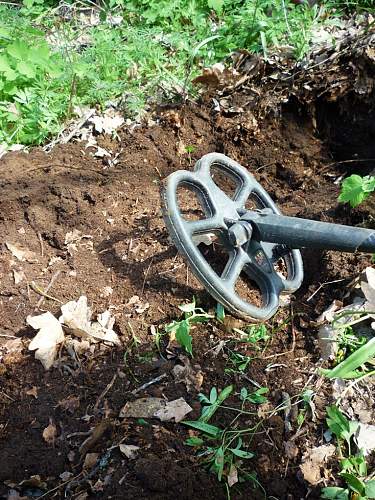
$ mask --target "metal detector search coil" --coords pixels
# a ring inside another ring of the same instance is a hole
[[[266,320],[275,314],[279,305],[281,293],[292,293],[299,288],[303,279],[303,265],[299,249],[304,247],[351,252],[359,251],[368,252],[375,252],[375,231],[371,230],[315,221],[292,217],[283,216],[269,195],[246,169],[231,159],[219,153],[212,153],[202,157],[196,164],[193,172],[181,170],[173,173],[165,179],[162,189],[162,205],[164,221],[172,239],[179,252],[184,256],[195,275],[212,296],[233,314],[244,319]],[[202,236],[216,233],[229,256],[226,266],[221,274],[217,274],[199,250],[197,242]],[[205,217],[199,220],[188,220],[183,217],[178,202],[178,190],[181,186],[195,192]],[[260,288],[263,304],[259,307],[244,300],[236,293],[235,287],[242,271]],[[230,197],[216,184],[213,175],[213,171],[221,172],[235,183],[234,195]],[[278,272],[276,264],[281,258],[284,264],[285,276]],[[245,206],[249,197],[256,204],[256,209],[247,210]]]

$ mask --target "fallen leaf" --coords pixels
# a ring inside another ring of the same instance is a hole
[[[83,239],[92,239],[92,235],[86,235],[82,234],[82,232],[76,229],[73,229],[73,231],[66,233],[65,240],[64,242],[67,247],[68,253],[73,256],[73,252],[74,252],[78,250],[78,246],[77,246],[81,241]]]
[[[88,307],[87,298],[86,296],[82,296],[76,301],[70,301],[65,304],[61,306],[61,310],[62,314],[59,319],[60,323],[61,323],[72,329],[81,330],[84,332],[88,333],[90,326],[90,321],[92,313],[91,309]]]
[[[61,408],[62,410],[67,411],[73,414],[75,410],[79,408],[80,404],[80,398],[77,396],[70,396],[58,402],[57,407]]]
[[[89,121],[93,124],[95,129],[98,133],[111,134],[121,126],[125,121],[123,116],[112,108],[108,108],[101,116],[97,115],[93,116]]]
[[[35,329],[39,331],[28,346],[30,351],[36,350],[35,357],[36,359],[40,360],[46,370],[47,370],[53,365],[57,352],[57,346],[64,341],[64,334],[60,322],[49,312],[44,313],[44,314],[36,316],[28,316],[26,322]]]
[[[177,423],[183,420],[187,414],[193,410],[186,402],[183,398],[179,398],[179,399],[166,403],[165,407],[160,409],[155,413],[155,417],[159,418],[162,421],[169,421],[173,420]]]
[[[368,456],[375,448],[375,425],[371,425],[360,423],[356,432],[355,438],[358,448],[362,451],[365,456]]]
[[[26,395],[33,396],[36,400],[38,397],[38,391],[36,386],[33,386],[32,388],[26,391]]]
[[[165,406],[165,400],[161,398],[150,397],[148,398],[141,398],[134,400],[136,401],[127,402],[120,412],[119,416],[122,418],[153,418],[156,412]]]
[[[168,402],[161,398],[150,397],[148,398],[141,398],[131,402],[127,402],[120,412],[120,418],[158,418],[162,421],[168,421],[175,420],[175,422],[180,422],[192,409],[183,398]]]
[[[92,311],[88,305],[86,296],[82,296],[76,301],[71,301],[61,306],[62,314],[58,320],[68,328],[70,333],[80,337],[87,338],[109,342],[119,345],[121,344],[119,337],[114,331],[113,328],[115,321],[108,310],[98,315],[98,322],[91,322]]]
[[[87,453],[84,460],[83,466],[83,470],[88,470],[93,468],[97,462],[99,455],[99,453]]]
[[[284,442],[284,447],[285,453],[288,459],[293,460],[298,454],[299,450],[294,441],[286,441],[288,442]]]
[[[172,372],[174,376],[176,383],[181,383],[185,384],[188,392],[191,392],[194,388],[195,392],[200,390],[203,382],[203,373],[200,366],[196,365],[192,366],[189,359],[185,356],[179,356],[184,366],[177,365],[173,368]]]
[[[22,280],[26,278],[25,274],[22,270],[20,271],[13,270],[13,274],[14,282],[16,285],[23,281]]]
[[[47,487],[47,483],[41,479],[41,476],[37,474],[38,475],[33,475],[29,478],[24,480],[19,483],[19,486],[25,487],[34,488],[46,489]]]
[[[61,480],[65,482],[68,481],[72,476],[73,478],[73,473],[69,472],[70,471],[66,471],[62,473],[59,476],[60,479],[63,479]]]
[[[31,251],[20,246],[17,246],[9,242],[5,242],[5,244],[14,257],[21,261],[26,261],[30,263],[34,263],[38,262],[38,260],[35,253]]]
[[[300,465],[300,469],[305,480],[312,485],[316,485],[322,478],[321,469],[328,458],[334,455],[336,449],[334,445],[330,444],[327,444],[307,450],[302,459],[304,462]]]
[[[134,445],[120,444],[119,447],[120,451],[129,459],[134,459],[136,458],[138,454],[138,449],[139,451],[140,447]]]
[[[111,155],[107,150],[101,147],[97,146],[97,149],[95,153],[94,154],[95,157],[104,158],[105,156],[109,156],[110,157]]]
[[[238,472],[236,467],[233,463],[230,468],[229,473],[227,478],[228,486],[231,487],[235,484],[238,483]]]
[[[57,435],[57,429],[54,423],[50,420],[50,422],[48,426],[43,430],[43,434],[42,435],[47,444],[53,446]]]
[[[146,303],[143,304],[140,299],[139,296],[135,295],[131,297],[126,305],[129,306],[133,306],[133,307],[138,314],[141,314],[147,310],[150,306],[150,304],[146,302]]]
[[[343,304],[342,302],[338,300],[334,300],[327,309],[325,309],[317,319],[316,322],[318,325],[323,323],[327,321],[328,322],[332,322],[335,316],[335,313],[341,308],[342,308]]]

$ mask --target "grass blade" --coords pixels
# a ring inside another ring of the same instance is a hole
[[[336,366],[335,368],[328,370],[321,370],[322,374],[331,379],[336,378],[348,379],[349,378],[356,378],[364,374],[356,372],[359,367],[363,365],[375,356],[375,338],[373,338],[364,345],[358,349],[347,358]]]

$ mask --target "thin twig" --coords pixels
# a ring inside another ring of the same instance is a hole
[[[293,313],[293,309],[292,305],[290,306],[291,312],[291,322],[292,342],[292,346],[290,350],[281,353],[277,353],[269,356],[264,357],[261,359],[270,359],[282,356],[293,353],[295,349],[296,342],[296,338],[294,324],[293,317],[294,317]]]
[[[147,278],[151,267],[153,263],[153,257],[152,257],[149,265],[144,275],[144,279],[142,285],[141,294],[143,295]]]
[[[75,432],[67,435],[66,438],[67,439],[71,439],[73,437],[86,437],[92,434],[92,432],[91,430],[89,431]]]
[[[37,233],[37,234],[41,249],[41,257],[44,257],[44,251],[43,240],[40,232]]]
[[[43,290],[34,282],[33,281],[28,284],[31,289],[38,294],[44,297],[59,303],[62,304],[63,304],[63,302],[56,298],[48,294]]]
[[[82,473],[81,471],[78,475],[72,478],[71,478],[66,481],[61,483],[57,486],[48,491],[42,495],[37,498],[39,499],[43,498],[49,495],[53,492],[59,489],[63,486],[75,480],[82,475]]]
[[[118,373],[117,371],[112,378],[112,379],[100,395],[97,400],[95,404],[94,409],[95,411],[98,410],[99,405],[101,401],[108,392],[111,389],[117,379]]]
[[[344,279],[340,279],[327,282],[322,283],[316,290],[306,301],[307,302],[309,302],[323,287],[327,285],[336,283],[340,282],[345,281],[348,279],[346,278]]]
[[[44,292],[46,295],[44,295],[42,294],[36,306],[35,311],[39,309],[45,299],[48,293],[55,281],[58,277],[61,271],[59,269],[52,277],[47,287]]]
[[[0,394],[4,395],[5,397],[14,402],[16,400],[14,399],[8,395],[3,391],[1,391]]]
[[[157,383],[163,379],[167,377],[167,373],[163,373],[163,374],[147,382],[138,388],[132,391],[133,396],[134,395],[152,385]]]

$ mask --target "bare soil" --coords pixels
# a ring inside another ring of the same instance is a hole
[[[336,164],[329,135],[321,135],[294,105],[284,107],[281,118],[266,118],[256,129],[249,114],[215,114],[209,100],[200,104],[158,111],[157,124],[121,131],[119,140],[101,139],[101,145],[119,154],[117,165],[110,167],[100,158],[94,158],[84,144],[59,145],[48,154],[37,148],[28,153],[10,153],[1,160],[0,199],[0,346],[20,337],[22,345],[12,353],[4,346],[0,364],[0,496],[5,499],[13,486],[23,498],[42,498],[191,499],[227,499],[224,485],[201,466],[191,447],[183,443],[189,435],[186,426],[149,419],[146,423],[117,417],[125,402],[135,399],[131,391],[165,372],[167,377],[136,395],[175,398],[184,397],[194,410],[189,419],[198,418],[200,411],[196,390],[187,392],[185,385],[175,382],[171,372],[179,357],[160,357],[151,334],[152,326],[162,330],[164,325],[179,316],[178,305],[196,296],[200,306],[209,311],[216,305],[195,279],[170,242],[161,216],[159,194],[160,180],[177,169],[191,169],[195,161],[208,152],[219,151],[238,161],[256,176],[285,214],[353,225],[368,224],[370,205],[352,211],[337,204],[339,188],[333,181],[345,172],[345,164]],[[335,253],[304,249],[305,279],[289,307],[281,310],[269,324],[275,332],[266,350],[260,354],[247,347],[243,352],[255,356],[245,375],[270,389],[270,401],[277,406],[284,391],[292,397],[302,391],[319,356],[315,342],[314,320],[333,299],[343,297],[346,284],[369,263],[369,255]],[[95,314],[111,308],[124,347],[116,349],[100,344],[73,359],[62,349],[56,366],[46,372],[26,347],[35,333],[26,323],[26,317],[46,310],[59,315],[59,303],[46,298],[38,309],[39,294],[29,285],[32,281],[44,290],[56,272],[60,272],[48,294],[64,303],[86,294]],[[291,433],[285,429],[283,418],[275,415],[262,434],[255,435],[250,448],[256,453],[250,464],[269,497],[284,499],[304,499],[309,489],[297,471],[303,452],[322,434],[323,420],[307,424],[305,434],[294,439],[299,451],[294,459],[286,459],[284,443],[296,430],[295,420]],[[223,372],[229,361],[224,349],[216,355],[213,346],[232,337],[233,318],[227,317],[224,326],[213,321],[194,330],[194,364],[200,364],[203,374],[202,392],[207,394],[213,386],[223,389],[232,382],[238,390],[248,383],[239,374]],[[101,424],[101,433],[88,450],[103,459],[82,475],[84,456],[78,452],[89,430]],[[231,499],[264,498],[262,490],[245,483],[232,486]],[[28,248],[37,255],[37,262],[20,262],[11,256],[5,241]],[[137,458],[131,461],[110,447],[121,441],[141,447]],[[65,243],[65,234],[75,229],[86,236],[70,256]],[[48,445],[41,435],[51,421],[57,428],[56,440]],[[223,411],[211,423],[224,425],[232,418]],[[320,393],[321,410],[328,401],[330,394],[323,384]],[[16,285],[13,270],[24,272],[25,278]],[[345,280],[326,285],[311,299],[312,293],[324,282]],[[103,398],[98,399],[117,372],[117,378]],[[318,498],[318,490],[309,492],[309,498]],[[138,307],[129,299],[139,296]],[[186,153],[185,146],[194,146],[192,153]],[[67,398],[75,398],[73,405],[66,404]],[[161,352],[166,355],[164,338]]]

